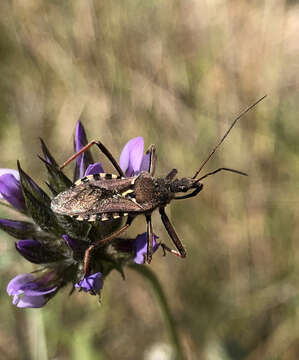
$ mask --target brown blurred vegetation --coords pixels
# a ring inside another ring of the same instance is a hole
[[[299,150],[298,92],[299,70],[299,6],[296,1],[177,0],[169,1],[25,0],[1,0],[0,5],[0,139],[1,167],[15,168],[16,158],[41,185],[45,175],[36,154],[40,153],[38,137],[42,137],[61,163],[71,154],[75,123],[80,117],[88,132],[89,138],[99,138],[118,156],[127,139],[140,135],[144,137],[146,146],[154,142],[158,150],[158,175],[164,175],[173,167],[179,168],[179,175],[192,175],[239,111],[267,92],[267,99],[242,119],[204,171],[211,171],[222,165],[249,172],[249,178],[223,173],[207,179],[204,191],[196,198],[172,204],[167,210],[188,251],[188,257],[184,260],[158,254],[150,266],[161,280],[177,324],[187,359],[222,360],[244,359],[248,360],[271,359],[294,360],[299,358],[299,257],[297,225],[298,206]],[[154,350],[169,342],[159,307],[148,283],[128,269],[126,282],[115,272],[105,282],[102,307],[98,306],[96,298],[77,293],[69,298],[67,289],[59,294],[42,310],[21,310],[13,308],[5,290],[8,281],[15,275],[34,269],[14,251],[13,240],[1,233],[0,253],[1,289],[0,359],[139,359],[154,360]],[[158,216],[154,216],[154,230],[164,241],[169,241]],[[141,217],[129,231],[132,236],[144,231],[145,222]],[[12,216],[4,209],[0,209],[0,216]],[[159,359],[171,359],[161,353]]]

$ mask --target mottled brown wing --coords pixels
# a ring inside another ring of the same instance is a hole
[[[143,211],[143,208],[132,200],[116,194],[113,191],[97,187],[90,184],[82,184],[61,193],[55,198],[52,200],[51,207],[54,212],[60,214],[72,216],[77,215],[89,215],[114,212],[119,212],[123,213],[132,212],[138,212]]]

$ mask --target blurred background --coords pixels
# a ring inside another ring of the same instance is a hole
[[[160,279],[178,328],[186,359],[222,360],[299,359],[299,249],[298,245],[299,135],[298,107],[299,61],[299,5],[297,1],[178,0],[174,1],[143,0],[109,1],[87,0],[58,1],[26,0],[1,0],[0,5],[0,167],[15,168],[17,159],[39,184],[43,184],[46,175],[36,155],[40,154],[39,137],[43,138],[60,163],[72,154],[75,123],[81,118],[90,139],[98,138],[118,157],[123,146],[130,138],[143,135],[146,146],[156,144],[158,154],[157,175],[164,176],[175,166],[181,176],[192,176],[238,113],[264,94],[269,96],[238,123],[212,160],[206,166],[202,174],[222,166],[239,169],[248,173],[248,178],[228,173],[220,173],[204,181],[205,189],[198,197],[170,204],[168,212],[189,254],[185,260],[157,253],[150,266]],[[134,271],[126,269],[126,282],[114,271],[105,282],[102,306],[95,297],[79,293],[68,298],[68,289],[63,290],[43,309],[20,310],[12,306],[6,291],[7,282],[18,274],[35,269],[14,251],[14,240],[1,232],[0,253],[1,288],[0,299],[0,359],[104,359],[172,360],[170,342],[159,306],[149,284]],[[154,230],[166,244],[171,244],[157,214],[154,215]],[[141,216],[127,234],[132,236],[145,231],[145,221]],[[0,217],[9,217],[6,208],[0,208]],[[94,149],[94,157],[102,160],[103,156]]]

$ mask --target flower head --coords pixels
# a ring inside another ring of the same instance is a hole
[[[21,211],[24,211],[25,207],[25,201],[22,193],[20,181],[19,181],[18,177],[17,177],[11,173],[7,173],[0,176],[0,190],[1,198],[4,199],[12,205],[12,206]]]
[[[103,286],[102,273],[100,272],[96,273],[95,273],[89,276],[83,277],[76,285],[75,283],[75,287],[86,292],[90,292],[92,294],[97,294],[101,290]]]
[[[39,279],[35,278],[35,276],[31,274],[20,274],[14,278],[10,281],[7,287],[7,293],[11,296],[13,296],[13,304],[21,308],[26,308],[30,307],[35,308],[39,308],[45,305],[50,298],[54,295],[55,291],[57,291],[57,286],[54,285],[50,286],[47,282],[49,275]]]
[[[135,239],[114,239],[113,242],[97,248],[91,261],[88,275],[84,275],[83,270],[85,254],[90,245],[119,229],[122,223],[120,219],[110,221],[106,223],[89,223],[77,221],[71,217],[54,213],[51,208],[51,197],[28,175],[24,171],[18,162],[18,170],[0,169],[0,200],[5,201],[26,216],[27,220],[0,219],[0,228],[16,239],[16,250],[27,260],[42,267],[33,274],[22,274],[17,276],[10,281],[7,287],[8,294],[13,297],[13,304],[19,307],[31,307],[36,308],[44,306],[60,289],[68,284],[72,285],[73,289],[79,289],[94,295],[100,293],[104,282],[111,270],[115,269],[123,274],[122,267],[129,262],[143,263],[146,252],[146,234],[141,234]],[[129,141],[125,146],[120,157],[120,165],[127,177],[136,175],[141,171],[149,171],[149,154],[144,154],[144,145],[142,137],[138,137]],[[44,157],[40,158],[46,167],[48,174],[48,179],[46,183],[53,196],[68,189],[74,183],[60,169],[56,161],[45,144],[41,139],[42,150]],[[76,158],[74,180],[84,176],[100,173],[104,171],[101,163],[93,161],[91,154],[88,150]],[[88,143],[85,131],[82,124],[78,122],[76,128],[74,146],[77,152]],[[158,247],[155,236],[152,250],[156,251]]]
[[[138,175],[142,171],[149,171],[149,162],[150,154],[144,154],[144,141],[141,136],[132,139],[127,142],[122,151],[120,157],[119,163],[121,168],[127,177]]]

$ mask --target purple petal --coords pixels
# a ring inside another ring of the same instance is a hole
[[[150,170],[150,154],[148,153],[143,156],[140,168],[140,171],[145,171],[149,172]]]
[[[38,264],[47,262],[47,258],[44,253],[43,250],[43,246],[38,241],[30,239],[25,239],[27,240],[19,240],[16,244],[16,248],[21,255],[26,259],[31,262],[36,263]]]
[[[66,235],[62,235],[62,237],[65,241],[68,246],[72,249],[76,248],[77,246],[77,245],[76,241],[67,235],[65,234]]]
[[[22,193],[20,181],[15,178],[14,175],[10,174],[5,174],[1,176],[0,177],[0,192],[3,198],[7,201],[17,209],[21,211],[25,210],[26,209],[25,205],[25,201]]]
[[[35,240],[30,239],[26,240],[20,240],[18,241],[16,247],[17,245],[18,250],[22,251],[20,252],[25,252],[32,251],[33,249],[37,252],[38,252],[42,245],[37,241]]]
[[[75,146],[75,151],[77,152],[79,151],[87,144],[87,140],[85,131],[83,126],[79,120],[76,125],[75,136],[74,142]],[[79,178],[82,178],[85,171],[85,157],[84,153],[77,157],[76,161],[78,169],[78,173],[77,174]]]
[[[4,175],[5,174],[9,174],[13,175],[18,181],[20,179],[19,172],[17,170],[4,168],[0,168],[0,176]]]
[[[104,171],[104,170],[101,163],[95,163],[90,165],[89,165],[84,175],[85,176],[95,174],[103,173]]]
[[[48,299],[48,298],[42,295],[40,296],[31,296],[23,295],[22,297],[18,298],[17,303],[15,300],[17,299],[14,299],[13,304],[20,308],[38,308],[42,307],[47,303]]]
[[[103,286],[103,281],[101,278],[103,273],[99,272],[86,277],[85,277],[77,283],[75,285],[76,288],[79,288],[86,292],[91,292],[94,294],[98,293],[102,288]]]
[[[12,220],[8,219],[0,218],[0,224],[3,225],[4,228],[11,228],[13,229],[27,231],[32,230],[33,224],[31,223],[20,221]]]
[[[143,159],[144,143],[142,136],[134,138],[127,142],[122,151],[119,162],[121,168],[126,175],[127,177],[138,174],[140,171],[140,167]]]
[[[54,292],[57,290],[57,286],[51,286],[46,289],[43,287],[47,284],[43,281],[52,278],[52,273],[47,273],[42,278],[36,279],[34,275],[30,274],[22,274],[17,276],[10,281],[7,287],[7,293],[11,296],[13,296],[13,304],[21,308],[25,308],[29,307],[32,308],[36,308],[44,306],[48,302],[49,297],[43,296]]]
[[[34,280],[36,278],[31,274],[20,274],[12,279],[8,284],[7,287],[7,291],[8,295],[13,296],[11,295],[16,295],[21,288],[26,284],[29,282]]]
[[[135,256],[133,259],[134,262],[138,264],[143,264],[144,262],[145,255],[147,254],[147,235],[148,234],[145,233],[138,235],[134,243],[135,252]],[[153,253],[158,249],[159,245],[156,241],[159,237],[154,234],[153,235]]]

